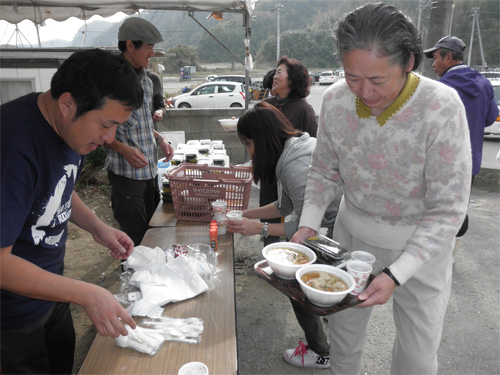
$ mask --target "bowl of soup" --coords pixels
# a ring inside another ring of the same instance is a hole
[[[345,271],[339,268],[330,265],[322,264],[312,264],[302,267],[297,271],[295,276],[303,292],[312,304],[322,307],[329,307],[342,301],[355,287],[355,281],[353,277]]]
[[[279,277],[283,279],[291,280],[295,279],[295,274],[297,270],[305,265],[314,263],[317,257],[314,251],[303,245],[287,242],[278,242],[269,245],[263,248],[262,253],[264,257],[275,274]]]

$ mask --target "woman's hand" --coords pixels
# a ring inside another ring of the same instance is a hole
[[[365,301],[355,307],[361,308],[376,305],[381,305],[387,303],[397,286],[391,278],[384,273],[381,273],[373,279],[369,286],[358,296],[358,299],[363,301]]]
[[[303,244],[303,241],[309,238],[317,235],[316,231],[308,227],[300,227],[290,240],[290,242],[301,244]]]
[[[263,224],[257,221],[248,219],[243,217],[243,220],[228,221],[228,231],[235,233],[239,233],[245,236],[252,235],[260,234],[263,226]]]

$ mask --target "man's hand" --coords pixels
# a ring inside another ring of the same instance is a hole
[[[165,156],[165,161],[170,161],[172,158],[174,154],[174,151],[172,146],[171,146],[163,137],[159,139],[158,144],[162,151]]]
[[[122,154],[127,162],[135,169],[145,168],[148,164],[148,162],[146,158],[143,153],[139,150],[135,148],[127,146],[126,145],[124,151]]]
[[[161,109],[159,109],[155,111],[153,115],[153,121],[155,122],[159,122],[163,120],[163,110]]]
[[[94,233],[92,233],[95,241],[111,250],[111,256],[119,260],[125,260],[129,257],[132,252],[134,248],[134,244],[132,240],[123,232],[117,229],[111,227],[104,224]]]
[[[128,324],[133,329],[137,328],[135,322],[129,314],[109,291],[101,287],[91,284],[87,284],[86,293],[84,297],[84,301],[81,305],[96,327],[99,334],[116,338],[120,335],[126,336],[128,333],[124,324]]]

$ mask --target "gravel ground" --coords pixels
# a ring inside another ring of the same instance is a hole
[[[498,232],[500,205],[499,194],[473,189],[469,211],[470,228],[463,240],[454,265],[453,285],[439,355],[439,374],[500,374],[500,290],[498,283],[500,264],[500,237]],[[287,297],[258,276],[253,269],[254,264],[263,259],[261,254],[262,242],[258,236],[246,237],[235,235],[238,360],[240,374],[326,374],[327,370],[294,368],[282,360],[283,350],[297,346],[299,340],[304,339]],[[392,300],[385,305],[376,307],[372,314],[361,374],[390,374],[391,351],[395,333],[392,316]],[[258,200],[256,190],[252,194],[251,205],[256,205]]]

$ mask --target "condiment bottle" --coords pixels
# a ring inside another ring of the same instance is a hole
[[[210,235],[210,244],[213,250],[218,250],[218,240],[217,227],[215,226],[211,226],[209,231]]]

